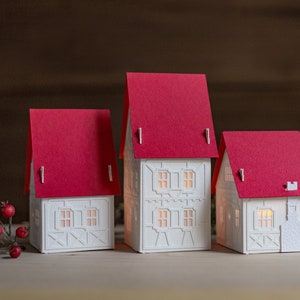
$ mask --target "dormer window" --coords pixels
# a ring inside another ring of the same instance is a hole
[[[160,209],[158,210],[157,211],[157,226],[160,228],[167,228],[168,226],[168,213],[169,213],[167,209]]]
[[[226,166],[225,169],[225,175],[224,173],[225,177],[225,181],[229,182],[233,182],[234,180],[231,168],[230,166]]]

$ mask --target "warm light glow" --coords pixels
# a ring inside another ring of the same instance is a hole
[[[184,226],[187,227],[191,227],[193,226],[194,212],[192,209],[185,209],[184,212]]]
[[[96,226],[97,224],[97,213],[96,209],[88,209],[86,212],[86,218],[87,226]]]
[[[158,188],[160,189],[164,189],[168,188],[168,175],[169,175],[167,171],[158,171]]]
[[[167,227],[168,225],[168,210],[164,209],[162,209],[157,211],[157,223],[158,227]]]
[[[239,227],[240,219],[240,212],[237,208],[235,211],[235,226],[238,227]]]
[[[225,169],[225,181],[232,182],[233,182],[234,178],[233,177],[232,171],[230,167],[231,166],[226,166]]]
[[[257,227],[262,228],[272,228],[273,226],[273,211],[270,209],[261,209],[257,210]]]
[[[183,176],[184,174],[184,183],[183,181],[184,188],[193,188],[194,186],[194,172],[192,171],[184,171]]]
[[[69,209],[65,210],[61,210],[60,213],[60,226],[65,228],[66,227],[70,227],[71,225],[71,213]]]

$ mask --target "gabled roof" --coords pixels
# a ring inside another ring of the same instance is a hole
[[[133,140],[134,154],[135,158],[210,158],[218,155],[207,86],[205,75],[192,74],[127,73],[126,82],[125,100],[123,118],[122,139],[120,153],[120,157],[123,157],[127,122],[129,111],[131,124]],[[208,144],[205,132],[208,128],[209,134],[209,142]],[[140,134],[143,136],[138,136],[140,127]]]
[[[300,196],[300,131],[240,131],[238,132],[224,132],[221,139],[219,157],[216,163],[212,183],[213,193],[214,191],[225,149],[227,151],[231,168],[238,193],[240,198],[264,198],[275,197]],[[298,182],[298,190],[287,189],[288,182],[293,183]],[[244,177],[244,181],[242,181],[242,177],[239,173],[239,169],[243,169]]]
[[[106,110],[80,109],[30,109],[30,114],[26,177],[26,190],[29,191],[30,166],[30,162],[33,161],[36,198],[65,197],[115,195],[120,193],[110,117],[110,112]],[[40,167],[44,167],[44,183],[42,183],[41,172]]]

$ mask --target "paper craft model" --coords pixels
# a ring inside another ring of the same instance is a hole
[[[26,189],[30,192],[30,243],[42,253],[105,249],[114,248],[114,196],[120,193],[112,133],[110,114],[108,110],[54,109],[30,109],[30,118],[28,144]]]
[[[216,163],[212,186],[216,193],[216,220],[217,242],[236,251],[244,253],[285,252],[300,251],[300,131],[253,131],[251,132],[224,132],[222,138],[220,146],[220,156]]]
[[[210,249],[211,243],[210,210],[211,188],[211,157],[218,157],[206,80],[205,75],[176,74],[127,73],[126,92],[123,119],[123,128],[120,155],[124,160],[124,195],[125,227],[125,242],[138,252],[150,252],[196,250]]]

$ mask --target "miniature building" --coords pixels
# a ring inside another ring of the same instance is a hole
[[[285,252],[300,251],[300,192],[299,188],[300,178],[300,131],[247,131],[245,132],[224,132],[222,138],[220,146],[220,155],[215,167],[212,187],[216,194],[216,220],[217,242],[236,251],[244,253]]]
[[[211,158],[218,157],[206,80],[205,75],[176,74],[127,73],[126,89],[123,120],[123,128],[120,155],[124,160],[124,194],[125,242],[138,252],[150,252],[196,250],[210,249],[211,243],[210,209],[211,191]]]
[[[43,253],[104,249],[114,248],[114,196],[120,193],[112,133],[110,114],[108,110],[54,109],[31,109],[28,142],[26,188],[30,195],[30,243]]]

